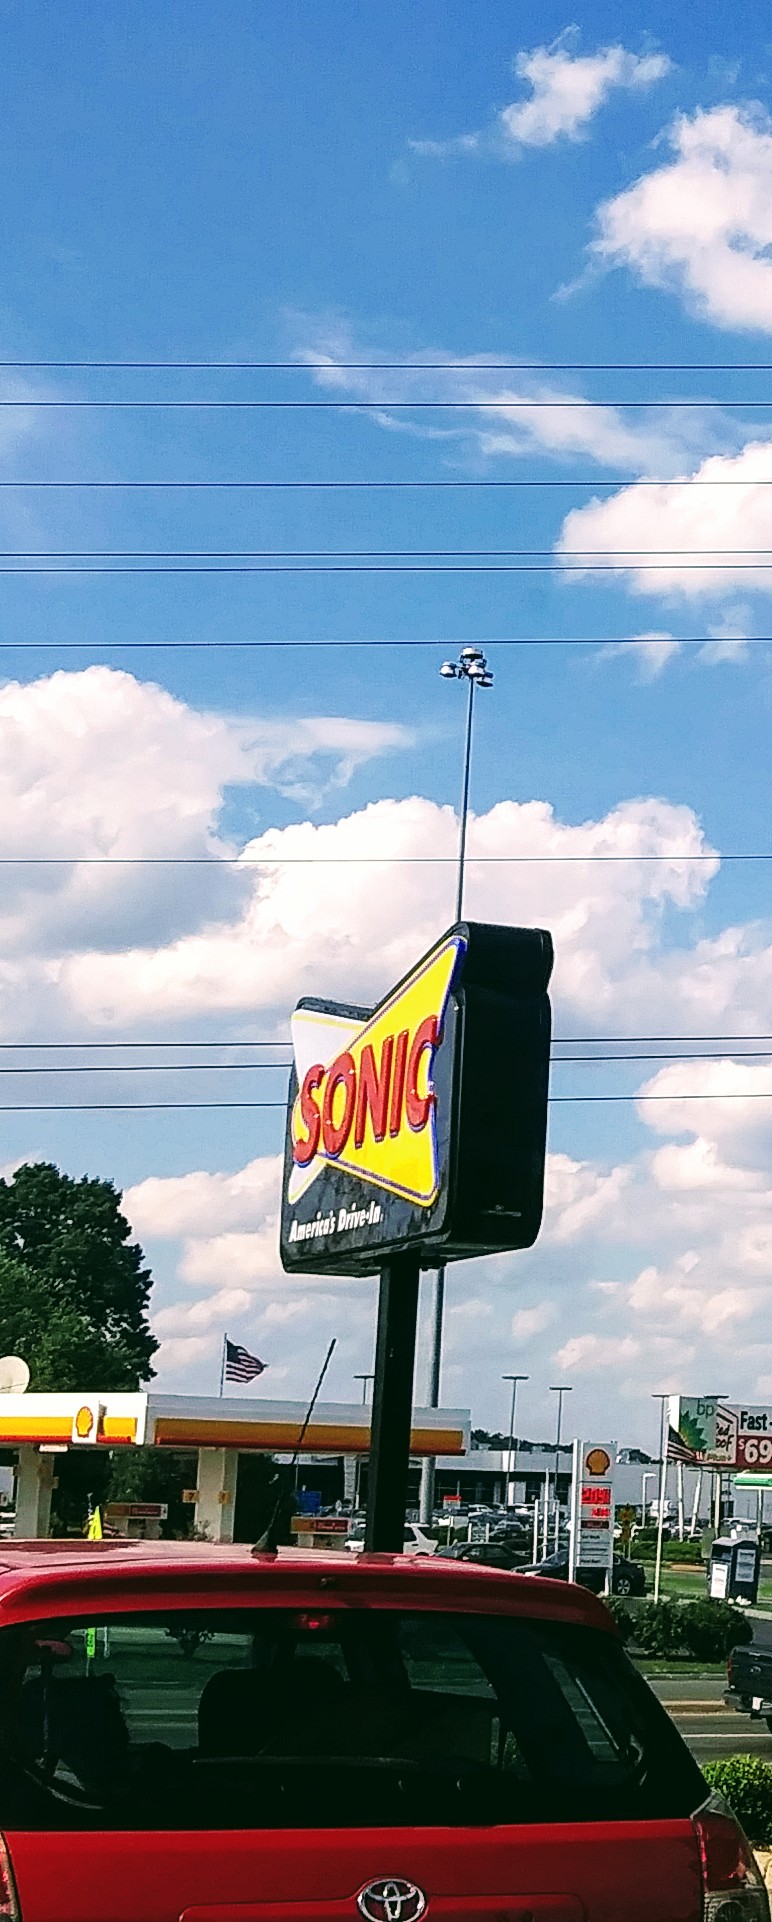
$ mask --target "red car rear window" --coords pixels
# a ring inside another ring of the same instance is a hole
[[[260,1608],[111,1617],[102,1623],[68,1619],[0,1631],[0,1828],[231,1828],[623,1819],[687,1815],[704,1797],[702,1778],[677,1733],[612,1636],[589,1628],[513,1617],[347,1608],[312,1610]]]

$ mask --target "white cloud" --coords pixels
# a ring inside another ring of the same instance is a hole
[[[668,1063],[642,1085],[640,1107],[648,1125],[658,1133],[669,1135],[687,1133],[715,1142],[772,1138],[772,1060],[747,1062],[728,1057],[721,1059],[695,1059],[681,1063]],[[695,1171],[700,1168],[695,1156]]]
[[[475,157],[481,154],[504,156],[525,147],[544,148],[564,138],[575,142],[584,138],[595,116],[615,91],[642,92],[667,75],[673,63],[662,54],[635,55],[616,43],[584,56],[574,50],[578,36],[576,28],[570,28],[550,44],[519,52],[513,62],[516,75],[530,88],[530,96],[513,102],[499,112],[491,128],[442,139],[413,139],[408,143],[412,151],[427,158]]]
[[[504,132],[515,144],[543,147],[563,137],[574,140],[582,139],[595,115],[615,90],[642,92],[670,72],[671,61],[660,54],[636,55],[617,45],[608,46],[589,56],[572,53],[564,35],[550,46],[540,46],[529,52],[520,52],[515,61],[515,72],[532,87],[532,98],[508,106],[499,117]]]
[[[566,515],[556,552],[562,561],[575,565],[583,560],[613,560],[639,595],[725,598],[728,588],[769,595],[772,590],[772,489],[769,484],[772,439],[749,442],[739,453],[708,456],[693,473],[647,488],[625,487],[610,498],[594,500]],[[714,645],[704,651],[709,659],[726,659],[747,639],[733,619],[716,629]]]
[[[259,836],[244,850],[247,901],[237,914],[167,943],[130,948],[119,954],[99,949],[71,954],[56,964],[57,991],[79,1020],[118,1026],[216,1013],[283,1016],[301,993],[323,991],[376,1000],[448,923],[453,900],[449,879],[457,843],[454,811],[414,796],[404,801],[382,801],[319,828],[308,822]],[[658,924],[666,903],[688,911],[702,899],[717,862],[689,809],[651,800],[624,803],[600,820],[573,827],[558,821],[547,804],[502,802],[470,823],[468,901],[480,918],[549,924],[557,950],[556,989],[565,1007],[596,1022],[634,988],[636,963],[661,994]],[[446,865],[425,866],[426,855],[445,857]],[[522,866],[501,857],[527,856]]]
[[[603,1172],[586,1162],[578,1162],[563,1153],[554,1153],[549,1156],[545,1189],[545,1215],[541,1238],[554,1245],[570,1243],[595,1231],[614,1214],[630,1178],[630,1170],[624,1164]]]
[[[364,760],[406,746],[411,737],[399,727],[332,716],[282,720],[227,716],[193,709],[158,686],[97,665],[76,673],[59,672],[29,684],[10,682],[0,688],[0,794],[4,855],[13,863],[0,870],[0,1021],[24,1028],[35,1013],[34,993],[57,1000],[62,959],[86,947],[114,953],[146,940],[174,940],[204,921],[234,914],[250,892],[250,877],[229,864],[238,847],[219,827],[225,794],[235,788],[274,788],[306,799],[341,786]]]
[[[180,1177],[150,1177],[128,1189],[124,1196],[124,1208],[132,1222],[135,1233],[143,1238],[172,1239],[226,1231],[246,1232],[260,1227],[267,1210],[274,1208],[280,1180],[281,1157],[269,1156],[253,1160],[243,1168],[230,1174],[195,1171]]]
[[[557,1317],[557,1309],[554,1303],[545,1301],[533,1307],[518,1310],[512,1318],[511,1329],[512,1337],[516,1345],[525,1345],[547,1329]]]
[[[691,310],[722,328],[772,332],[772,127],[761,109],[724,105],[677,119],[668,135],[674,158],[659,165],[598,209],[594,255],[608,264],[629,266],[644,283],[677,291]]]
[[[627,656],[634,664],[640,682],[649,683],[659,678],[668,664],[681,647],[681,642],[669,634],[656,632],[641,635],[622,641],[607,643],[598,650],[597,658],[603,661]]]
[[[329,393],[369,404],[368,425],[449,444],[485,460],[520,458],[536,451],[548,457],[575,455],[614,469],[657,476],[677,471],[693,452],[724,443],[733,426],[711,413],[658,410],[626,416],[622,407],[590,404],[581,392],[531,368],[506,374],[487,364],[498,356],[459,356],[434,347],[408,357],[358,343],[349,327],[338,319],[326,323],[311,316],[297,316],[295,324],[302,341],[297,358],[312,365],[314,382]],[[464,413],[444,416],[434,409],[429,421],[418,414],[403,416],[394,411],[396,373],[365,366],[359,369],[349,363],[382,359],[400,361],[398,399],[465,403]]]
[[[605,1337],[590,1333],[570,1338],[556,1354],[556,1359],[560,1367],[567,1372],[582,1373],[619,1368],[636,1362],[640,1355],[641,1345],[633,1336]]]

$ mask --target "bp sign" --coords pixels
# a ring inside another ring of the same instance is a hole
[[[548,986],[554,952],[547,932],[462,922],[451,929],[373,1011],[323,1000],[302,1000],[291,1021],[295,1063],[290,1086],[285,1148],[281,1228],[281,1258],[287,1271],[366,1275],[399,1253],[414,1253],[425,1266],[533,1244],[542,1214],[550,1032]]]

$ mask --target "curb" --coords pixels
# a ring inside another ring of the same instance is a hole
[[[754,1849],[754,1855],[768,1890],[772,1890],[772,1851],[759,1849]]]

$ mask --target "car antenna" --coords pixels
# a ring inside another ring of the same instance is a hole
[[[337,1340],[334,1336],[330,1342],[315,1388],[300,1430],[288,1471],[285,1487],[281,1488],[266,1529],[263,1534],[253,1546],[252,1553],[276,1553],[278,1546],[278,1540],[283,1502],[290,1485],[293,1474],[296,1469],[299,1456],[323,1383]]]

